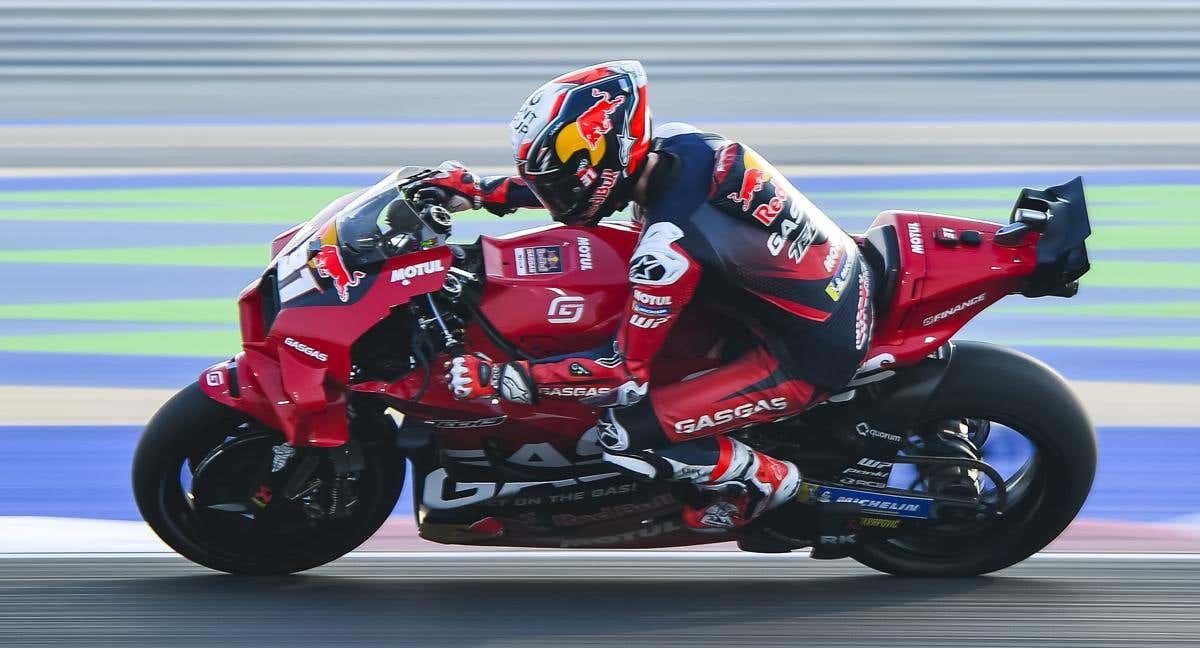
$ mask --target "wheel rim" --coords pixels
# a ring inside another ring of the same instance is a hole
[[[191,448],[181,448],[165,463],[160,483],[159,504],[166,520],[179,536],[219,559],[243,564],[259,562],[277,565],[329,560],[347,551],[362,540],[362,531],[375,517],[380,499],[388,497],[376,462],[368,461],[357,482],[358,504],[346,518],[313,520],[303,514],[304,501],[291,502],[275,499],[257,511],[249,502],[256,492],[248,487],[247,467],[270,470],[271,448],[283,443],[282,435],[243,424],[214,434]],[[317,473],[327,477],[333,473],[327,460]]]
[[[1036,509],[1048,477],[1046,455],[1050,450],[1036,442],[1037,435],[1021,431],[1019,424],[994,420],[990,417],[944,417],[944,419],[980,420],[990,422],[990,430],[979,449],[984,460],[1001,474],[1007,495],[1002,517],[970,522],[956,521],[933,525],[917,534],[886,539],[885,546],[891,551],[897,551],[927,560],[954,560],[968,553],[976,554],[981,542],[992,542],[998,525],[1009,527],[1018,526]],[[917,471],[900,463],[888,484],[893,487],[913,489],[922,492],[928,489],[928,482],[913,482]],[[981,501],[995,505],[997,498],[997,488],[984,477],[985,486],[981,493]]]

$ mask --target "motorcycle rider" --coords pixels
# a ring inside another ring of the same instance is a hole
[[[643,229],[630,264],[631,292],[613,346],[550,359],[496,363],[478,354],[453,358],[447,381],[456,398],[498,397],[525,404],[556,396],[566,385],[608,389],[597,435],[607,461],[627,471],[651,478],[693,482],[704,496],[684,507],[684,522],[693,529],[722,531],[742,527],[766,511],[793,499],[801,478],[795,465],[760,452],[726,434],[741,427],[791,417],[818,403],[849,381],[864,358],[873,324],[870,275],[854,241],[749,147],[677,122],[652,129],[645,71],[636,60],[601,63],[560,76],[532,92],[510,124],[518,175],[481,178],[457,162],[444,162],[426,184],[450,193],[448,209],[485,208],[500,215],[522,207],[546,207],[558,223],[591,226],[630,203]],[[701,294],[731,306],[759,337],[747,351],[715,370],[649,391],[650,365],[690,300]]]

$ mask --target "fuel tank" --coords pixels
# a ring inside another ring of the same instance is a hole
[[[615,330],[629,294],[628,263],[638,238],[638,226],[618,222],[589,228],[556,225],[521,231],[499,237],[481,237],[481,243],[487,280],[480,309],[505,338],[538,358],[576,351],[605,343]]]

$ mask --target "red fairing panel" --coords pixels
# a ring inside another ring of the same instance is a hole
[[[249,349],[230,360],[210,367],[201,377],[200,384],[207,395],[217,401],[243,412],[267,426],[280,430],[291,445],[329,447],[342,445],[347,440],[345,396],[337,385],[324,383],[324,370],[296,366],[288,356],[277,358]],[[230,371],[236,368],[237,397],[233,395],[234,378]]]
[[[899,284],[890,310],[876,320],[871,348],[863,366],[870,369],[918,362],[948,340],[976,315],[1004,296],[1020,291],[1026,277],[1033,272],[1036,261],[1036,245],[1039,235],[1031,232],[1021,247],[1006,247],[995,244],[994,236],[1000,225],[990,222],[928,213],[889,211],[879,215],[871,227],[893,224],[900,238],[901,266]],[[956,240],[965,230],[981,233],[982,243],[976,247]]]
[[[299,300],[284,304],[268,332],[264,332],[258,280],[242,292],[241,305],[244,352],[231,362],[237,366],[238,396],[231,394],[228,362],[212,367],[201,376],[201,385],[211,397],[282,431],[292,445],[337,446],[345,442],[348,434],[344,388],[350,375],[350,346],[374,325],[414,297],[441,289],[451,265],[451,253],[445,246],[390,259],[374,280],[345,287],[346,302],[331,288],[309,293],[318,305],[297,305]]]
[[[481,241],[487,277],[487,285],[480,306],[483,313],[509,341],[536,357],[548,357],[601,345],[613,335],[628,295],[628,262],[637,239],[637,230],[629,224],[617,223],[588,228],[555,225],[515,233],[504,237],[482,237]]]
[[[531,364],[529,371],[540,395],[573,398],[595,396],[623,385],[635,391],[643,391],[650,380],[651,365],[664,345],[682,310],[690,301],[700,279],[700,266],[675,242],[684,234],[672,223],[654,223],[646,229],[633,253],[629,276],[632,289],[628,295],[616,338],[616,349],[607,349],[603,355],[580,351],[565,358]]]
[[[379,274],[358,286],[349,288],[350,301],[343,303],[329,290],[325,291],[331,298],[316,306],[290,306],[286,303],[276,318],[268,335],[268,342],[281,351],[285,350],[304,361],[327,370],[332,378],[344,384],[350,375],[350,346],[377,323],[386,318],[394,307],[405,304],[413,297],[437,291],[442,287],[451,266],[451,252],[446,246],[408,254],[388,260]]]

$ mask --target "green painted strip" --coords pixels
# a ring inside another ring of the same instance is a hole
[[[1104,348],[1146,349],[1193,351],[1200,350],[1200,336],[1125,336],[1123,337],[1091,337],[1053,338],[1015,339],[1006,340],[1003,344],[1023,346],[1095,347]]]
[[[264,185],[260,186],[219,187],[142,188],[98,190],[27,191],[0,191],[0,201],[43,202],[74,201],[133,202],[159,203],[166,202],[183,202],[201,205],[232,205],[318,202],[323,206],[338,197],[359,189],[360,187],[329,185],[318,185],[305,187]]]
[[[85,222],[122,222],[237,223],[241,224],[272,223],[280,225],[280,231],[291,225],[305,222],[324,207],[323,204],[303,205],[290,210],[277,205],[261,208],[243,205],[232,207],[168,207],[136,208],[13,210],[0,210],[0,221],[27,220]],[[498,218],[484,210],[455,213],[454,218],[457,222],[492,220]]]
[[[179,331],[98,333],[85,335],[64,334],[0,336],[0,351],[27,351],[61,353],[90,353],[94,354],[223,357],[232,355],[240,349],[240,334],[236,328]]]
[[[119,202],[132,203],[130,207],[107,207],[91,208],[85,205],[60,208],[0,210],[0,220],[44,220],[142,222],[191,222],[296,223],[306,220],[332,201],[355,189],[344,187],[219,187],[213,188],[39,192],[0,192],[0,201],[31,202]]]
[[[204,222],[292,224],[306,220],[334,199],[358,188],[335,186],[297,187],[264,186],[41,192],[0,192],[0,202],[124,202],[145,205],[125,208],[89,208],[85,206],[67,208],[0,210],[0,220],[53,220],[131,222]],[[1200,215],[1200,187],[1179,185],[1124,185],[1088,187],[1094,221],[1175,221],[1192,222]],[[1013,187],[994,188],[872,192],[813,192],[811,196],[818,205],[823,199],[842,198],[875,199],[902,209],[915,209],[1002,221],[1007,217],[1007,208],[990,209],[963,205],[964,201],[991,200],[1007,203],[1015,199],[1017,192]],[[455,218],[464,222],[496,218],[485,211],[456,213]]]
[[[77,321],[162,322],[204,324],[237,324],[237,304],[232,296],[228,299],[141,300],[55,303],[43,304],[10,304],[0,305],[0,319],[37,319]]]
[[[999,315],[1087,315],[1132,318],[1200,318],[1200,302],[1191,301],[1173,302],[1139,303],[1141,302],[1099,304],[1045,303],[1034,302],[1027,306],[998,305],[987,312]]]
[[[1085,286],[1109,287],[1174,288],[1195,289],[1200,288],[1200,264],[1155,262],[1111,261],[1093,264],[1091,270],[1081,278],[1081,284]]]
[[[32,250],[14,250],[0,251],[0,263],[18,262],[22,263],[113,264],[172,266],[243,267],[263,268],[270,261],[270,249],[265,243],[260,245],[177,246],[161,247],[72,249]]]
[[[1200,215],[1200,208],[1190,204],[1151,203],[1134,207],[1126,207],[1118,208],[1089,206],[1089,217],[1095,231],[1107,223],[1113,224],[1128,223],[1173,225],[1177,223],[1193,224]],[[972,206],[964,207],[954,203],[906,203],[897,208],[945,214],[1001,223],[1006,223],[1009,216],[1008,208],[999,208],[991,209]]]
[[[305,221],[319,210],[321,206],[291,210],[272,208],[255,209],[247,206],[234,208],[157,207],[151,208],[133,208],[18,210],[0,210],[0,221],[28,220],[45,221],[136,223],[147,222],[210,223],[273,223],[279,225],[281,231],[289,225]]]
[[[1200,226],[1189,226],[1167,227],[1158,226],[1116,227],[1106,228],[1101,225],[1093,224],[1093,233],[1087,240],[1087,248],[1094,250],[1150,249],[1173,248],[1197,248],[1195,260],[1200,263]]]
[[[1113,185],[1111,186],[1086,186],[1091,218],[1094,223],[1140,221],[1152,221],[1193,223],[1200,215],[1200,186],[1183,185]],[[876,200],[895,209],[927,211],[1002,222],[1008,219],[1009,206],[1017,197],[1020,188],[1009,187],[903,191],[836,192],[813,192],[810,196],[818,206],[823,199],[850,198]],[[1001,206],[994,208],[982,208],[971,204],[981,200],[997,201]]]

